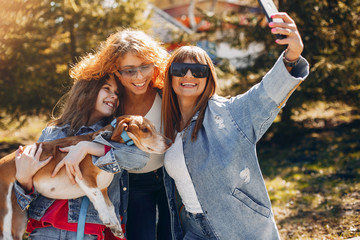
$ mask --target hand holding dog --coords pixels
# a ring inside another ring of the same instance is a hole
[[[52,178],[59,172],[62,167],[66,166],[66,173],[72,183],[74,184],[76,183],[75,179],[76,175],[82,181],[82,174],[79,166],[81,162],[87,154],[95,155],[96,156],[100,156],[104,155],[104,149],[103,145],[91,142],[82,141],[77,144],[72,146],[60,148],[58,149],[63,152],[69,152],[57,165],[52,174]]]
[[[39,145],[38,150],[36,144],[31,144],[33,145],[26,146],[25,149],[20,145],[18,149],[15,154],[16,177],[16,179],[26,191],[30,191],[32,189],[33,185],[32,179],[36,172],[47,164],[52,158],[52,156],[43,161],[40,161],[40,157],[42,152],[42,144]]]

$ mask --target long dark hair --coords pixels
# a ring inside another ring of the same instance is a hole
[[[109,79],[109,75],[105,75],[105,76],[97,80],[93,79],[89,80],[82,80],[76,81],[70,90],[67,94],[65,102],[62,105],[62,112],[60,116],[51,121],[49,125],[61,126],[66,124],[70,124],[70,128],[68,134],[70,136],[77,132],[81,126],[88,125],[89,123],[90,116],[95,107],[96,102],[98,94],[101,88]],[[108,123],[114,116],[110,116],[104,120]],[[116,81],[118,86],[120,84]]]
[[[162,120],[165,136],[166,136],[173,140],[175,139],[175,132],[180,130],[181,113],[179,107],[176,94],[172,88],[172,76],[169,75],[169,70],[172,62],[184,62],[187,57],[197,63],[209,65],[210,69],[210,73],[204,90],[198,100],[197,104],[192,113],[193,117],[199,110],[199,114],[192,136],[192,140],[196,139],[198,131],[202,126],[205,112],[209,98],[214,95],[217,86],[215,68],[208,54],[201,48],[194,46],[184,46],[175,50],[170,58],[166,68],[165,79],[163,91],[162,106]],[[189,124],[192,118],[190,118],[185,127]]]

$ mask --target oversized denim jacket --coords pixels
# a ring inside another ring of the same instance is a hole
[[[264,77],[261,82],[257,84],[244,94],[227,99],[215,95],[209,100],[204,118],[203,127],[199,130],[196,141],[191,141],[191,134],[194,128],[196,117],[192,119],[190,126],[184,130],[183,144],[186,165],[194,185],[199,202],[217,239],[225,240],[256,239],[280,239],[271,208],[271,203],[265,185],[256,154],[256,144],[270,126],[290,95],[309,73],[308,63],[302,58],[295,68],[289,73],[285,67],[281,55],[274,66]]]
[[[309,74],[309,67],[307,62],[302,56],[296,67],[289,73],[285,67],[282,59],[283,53],[274,66],[264,77],[262,81],[254,86],[244,94],[228,99],[223,98],[216,95],[209,100],[202,126],[195,141],[191,141],[191,133],[194,128],[197,114],[192,120],[188,128],[184,130],[183,146],[186,164],[202,208],[217,239],[225,240],[258,239],[280,239],[271,208],[271,204],[261,172],[256,153],[256,144],[270,126],[290,95],[296,88]],[[114,172],[126,169],[145,166],[149,156],[137,149],[128,147],[122,144],[110,144],[100,135],[95,141],[114,147],[108,154],[100,158],[93,157],[94,164],[107,171]],[[165,171],[164,180],[171,214],[172,234],[174,240],[182,240],[183,234],[179,220],[174,181]]]
[[[28,216],[39,221],[46,211],[52,204],[55,200],[47,198],[35,191],[32,195],[27,195],[23,189],[15,182],[15,192],[19,205],[23,210],[28,209]],[[108,195],[115,208],[118,219],[120,219],[119,214],[123,216],[127,205],[127,190],[125,185],[127,184],[127,175],[123,176],[121,171],[118,171],[108,189]],[[40,142],[44,142],[67,137],[67,132],[69,128],[69,125],[65,125],[60,127],[54,126],[45,128],[42,133],[38,141]],[[78,198],[76,199],[70,199],[68,202],[69,207],[68,220],[71,223],[77,222],[78,220],[82,198]],[[99,218],[98,212],[95,209],[91,202],[87,211],[86,222],[91,223],[104,224]],[[75,135],[82,135],[94,132],[100,129],[104,126],[104,122],[101,121],[90,127],[82,126]]]

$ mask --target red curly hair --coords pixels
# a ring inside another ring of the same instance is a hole
[[[129,52],[134,54],[147,62],[154,64],[154,74],[152,80],[152,87],[162,89],[164,84],[164,75],[166,62],[169,55],[167,51],[160,45],[162,44],[151,37],[143,32],[143,31],[131,29],[123,29],[109,36],[105,42],[101,43],[99,49],[95,54],[91,53],[82,58],[80,62],[79,62],[70,69],[70,75],[75,81],[82,80],[99,79],[107,74],[111,74],[118,70],[119,63],[124,55]]]

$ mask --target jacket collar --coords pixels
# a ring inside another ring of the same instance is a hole
[[[104,124],[106,124],[104,119],[101,120],[94,124],[89,126],[81,126],[75,134],[74,132],[74,136],[79,135],[84,132],[94,132],[100,129],[106,125]],[[66,124],[61,126],[55,126],[58,128],[62,131],[68,132],[70,127],[70,124]]]

